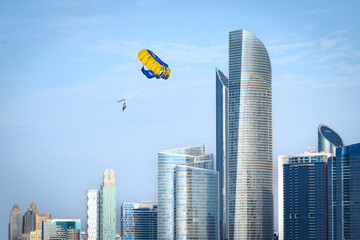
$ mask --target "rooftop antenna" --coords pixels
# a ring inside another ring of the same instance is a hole
[[[307,147],[309,153],[310,151],[311,153],[315,152],[315,147]]]

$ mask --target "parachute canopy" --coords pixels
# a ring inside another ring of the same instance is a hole
[[[169,78],[170,72],[169,66],[165,63],[156,55],[151,51],[147,49],[143,49],[138,53],[138,57],[139,59],[143,64],[144,65],[141,70],[146,77],[150,79],[154,77],[158,79],[160,78],[165,79],[165,80]],[[144,69],[146,65],[147,69]]]

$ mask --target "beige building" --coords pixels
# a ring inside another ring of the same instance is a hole
[[[23,234],[20,236],[19,236],[18,240],[42,240],[42,232],[38,230],[36,231],[32,231],[29,233]]]
[[[34,230],[38,231],[38,229],[41,233],[42,229],[42,221],[45,221],[52,218],[51,215],[52,214],[36,214],[35,219],[36,225],[36,229]]]
[[[80,238],[81,234],[80,233],[79,235],[80,231],[79,229],[68,229],[67,232],[67,239],[70,240],[81,240]]]

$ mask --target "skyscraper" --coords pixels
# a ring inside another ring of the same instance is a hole
[[[226,208],[222,213],[226,220],[225,236],[229,239],[271,239],[273,235],[273,161],[272,156],[273,152],[272,141],[272,94],[271,65],[267,51],[261,41],[254,35],[244,30],[229,32],[229,64],[228,111],[220,108],[227,108],[227,103],[222,103],[221,107],[217,106],[218,111],[223,113],[223,126],[220,126],[218,117],[217,127],[228,126],[228,131],[216,130],[223,133],[221,138],[217,133],[217,150],[222,146],[227,145],[226,161],[224,165],[228,169],[222,169],[220,182],[226,182]],[[226,122],[226,111],[228,114]]]
[[[18,205],[19,204],[15,203],[11,210],[10,214],[9,231],[9,240],[18,240],[18,237],[22,235],[22,215],[21,210]]]
[[[336,149],[336,157],[332,158],[332,161],[329,165],[329,173],[328,180],[329,178],[328,199],[329,203],[328,216],[329,229],[328,233],[329,239],[333,240],[338,239],[360,239],[360,161],[360,143],[350,145],[339,148]]]
[[[80,240],[81,234],[81,221],[78,219],[49,219],[43,222],[43,229],[42,234],[43,240],[63,239],[66,240]]]
[[[310,151],[285,157],[285,163],[283,164],[283,198],[279,198],[279,203],[283,203],[283,223],[278,223],[283,225],[283,239],[287,240],[296,239],[310,239],[327,240],[327,161],[331,154],[329,153],[318,153]],[[279,215],[281,209],[279,204]]]
[[[214,160],[212,154],[206,154],[206,145],[189,147],[160,151],[158,154],[158,239],[168,240],[177,239],[218,239],[218,173],[214,170]]]
[[[143,203],[123,202],[121,210],[121,239],[126,240],[157,239],[157,205],[150,203]]]
[[[99,190],[88,190],[86,196],[86,239],[89,240],[99,240]]]
[[[38,214],[39,210],[37,206],[33,201],[29,207],[28,206],[28,211],[24,214],[23,219],[23,233],[25,233],[26,234],[36,230],[36,214]]]
[[[218,69],[216,69],[216,140],[216,169],[219,173],[219,218],[220,236],[222,240],[226,238],[225,232],[227,215],[226,214],[226,201],[227,197],[226,190],[226,176],[227,170],[226,166],[227,155],[228,121],[228,94],[229,82],[227,77]]]
[[[331,153],[334,157],[336,153],[336,148],[342,147],[345,145],[344,144],[340,136],[333,130],[329,127],[323,124],[320,124],[318,128],[318,151],[321,152]]]
[[[116,196],[115,175],[114,170],[107,170],[107,168],[104,172],[103,184],[101,185],[100,192],[100,198],[99,202],[100,208],[100,240],[111,240],[116,239]]]
[[[135,239],[135,234],[134,211],[134,203],[132,202],[123,202],[121,208],[121,219],[120,217],[121,223],[121,238],[124,240]]]

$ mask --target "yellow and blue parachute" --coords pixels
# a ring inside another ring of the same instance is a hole
[[[165,80],[169,78],[170,72],[169,66],[165,63],[156,55],[151,51],[147,49],[143,49],[138,53],[138,57],[139,59],[143,64],[144,65],[141,70],[146,77],[150,79],[154,77],[158,79],[160,78],[165,79]],[[145,65],[146,66],[148,70],[145,69]]]

